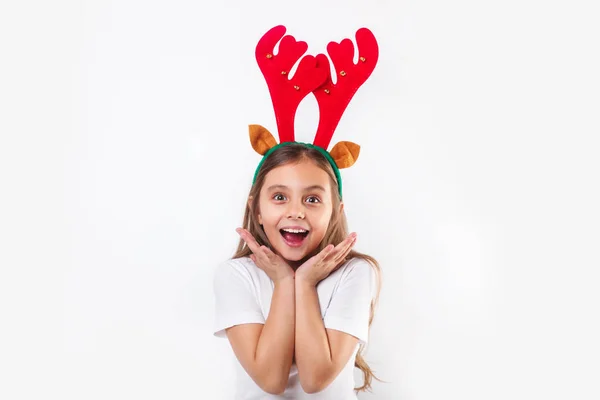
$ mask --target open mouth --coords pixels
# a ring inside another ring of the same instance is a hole
[[[308,230],[300,232],[293,230],[293,231],[281,229],[280,232],[284,240],[288,245],[292,247],[296,247],[301,246],[304,241],[304,239],[308,236],[309,232]]]

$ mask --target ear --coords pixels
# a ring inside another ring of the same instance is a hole
[[[360,150],[360,146],[352,142],[347,141],[343,141],[337,143],[330,152],[330,154],[334,160],[338,168],[341,169],[351,167],[356,161],[359,155]]]
[[[344,207],[344,203],[342,202],[340,202],[339,209],[339,213],[340,215],[343,211]]]
[[[267,129],[260,125],[252,124],[249,127],[249,131],[250,141],[253,148],[258,154],[263,155],[271,148],[277,145],[277,143],[273,136]]]
[[[249,208],[251,209],[252,199],[254,198],[251,196],[249,196],[248,201],[247,203]],[[262,225],[262,218],[259,211],[257,217],[259,225]]]

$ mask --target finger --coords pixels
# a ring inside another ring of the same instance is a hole
[[[326,259],[335,249],[335,248],[333,245],[329,244],[318,254],[318,258],[320,258],[316,261],[322,261]]]
[[[356,233],[352,233],[346,240],[346,243],[343,249],[342,253],[348,253],[354,245],[356,243],[357,237]]]
[[[346,259],[349,253],[351,252],[352,248],[353,247],[349,247],[343,252],[337,255],[339,256],[335,258],[334,263],[337,266],[341,266],[340,262],[341,263],[343,263]]]
[[[344,254],[349,247],[350,249],[354,242],[356,237],[356,236],[355,232],[346,238],[338,244],[335,248],[329,255],[328,260],[335,260],[340,254]]]
[[[240,236],[245,242],[252,252],[256,254],[259,250],[260,247],[254,238],[250,233],[250,232],[245,229],[241,228],[236,229],[236,230]]]
[[[348,253],[356,243],[357,237],[356,233],[354,233],[349,236],[348,241],[344,249],[344,253]]]
[[[338,245],[338,253],[343,253],[346,249],[350,247],[354,244],[356,237],[356,233],[352,233],[341,242]]]
[[[262,257],[269,261],[272,261],[277,255],[268,247],[264,245],[262,247],[261,245],[259,249]]]
[[[272,249],[266,246],[262,246],[264,247],[264,254],[268,257],[270,261],[274,262],[283,260],[283,258],[279,255],[275,253]]]
[[[352,249],[356,241],[356,236],[355,234],[352,236],[350,236],[339,245],[344,246],[340,250],[336,252],[334,256],[330,259],[332,271],[340,267],[345,259]]]
[[[347,245],[346,246],[343,251],[341,251],[339,255],[339,259],[341,260],[345,259],[350,252],[356,243],[357,237],[355,233],[354,235]]]
[[[259,248],[259,250],[257,253],[253,253],[250,257],[258,267],[264,270],[263,266],[270,264],[270,260],[266,257],[264,252],[263,249]]]

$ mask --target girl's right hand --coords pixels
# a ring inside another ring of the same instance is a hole
[[[274,253],[266,246],[260,246],[250,232],[242,228],[237,228],[236,231],[245,242],[252,252],[250,257],[255,264],[266,273],[273,282],[277,282],[281,280],[289,277],[293,278],[295,274],[293,269],[285,261],[282,257]]]

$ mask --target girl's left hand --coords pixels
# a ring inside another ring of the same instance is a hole
[[[356,241],[357,233],[353,233],[335,247],[331,244],[327,246],[318,254],[312,257],[299,267],[296,271],[295,276],[298,283],[307,283],[310,285],[315,286],[322,280],[339,267],[341,262],[343,262],[345,258],[351,250]]]

